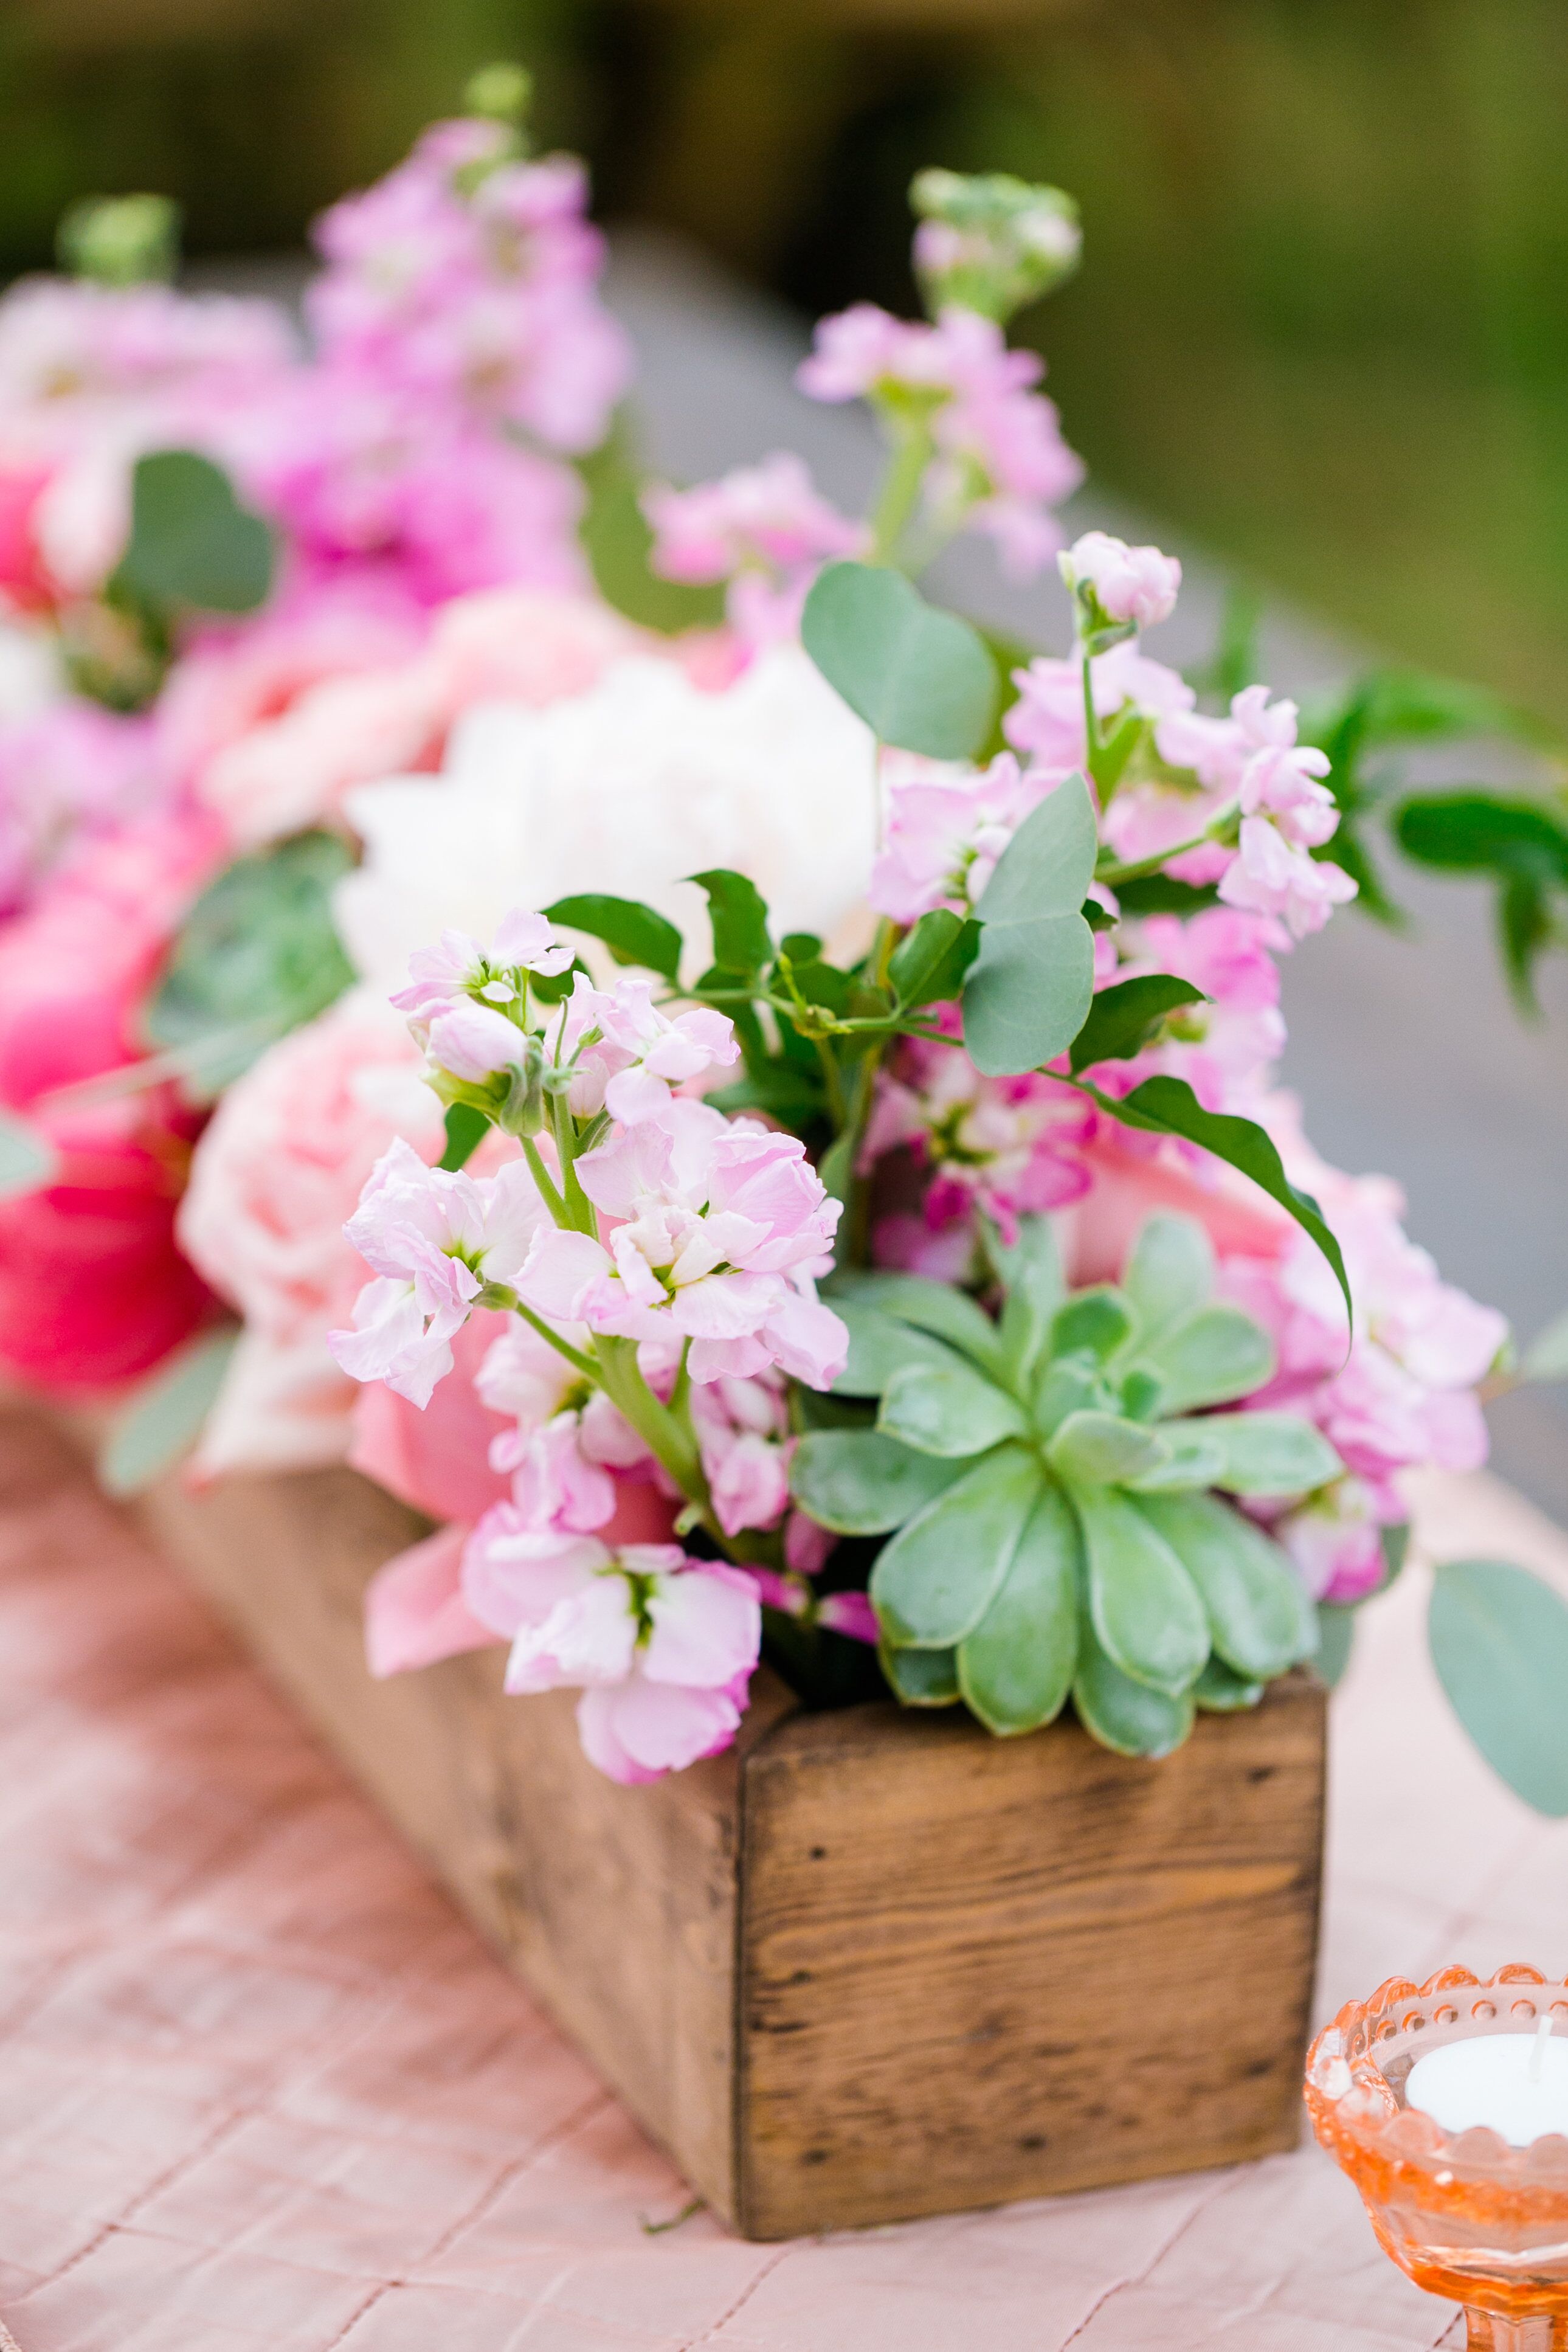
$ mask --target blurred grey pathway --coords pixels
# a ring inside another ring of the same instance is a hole
[[[1488,891],[1404,871],[1395,880],[1416,929],[1400,938],[1349,910],[1298,950],[1285,969],[1286,1081],[1304,1097],[1315,1145],[1340,1167],[1396,1176],[1408,1193],[1408,1227],[1452,1279],[1504,1310],[1527,1339],[1568,1298],[1568,973],[1558,964],[1545,973],[1546,1023],[1528,1029],[1515,1016],[1498,972]],[[643,233],[618,240],[609,291],[640,352],[638,403],[649,460],[678,480],[694,480],[784,446],[800,450],[826,490],[851,507],[862,502],[877,464],[873,432],[856,410],[819,406],[794,392],[790,376],[806,338],[793,315],[708,268],[689,249]],[[1150,649],[1177,667],[1203,658],[1213,649],[1224,575],[1186,535],[1128,509],[1093,486],[1070,509],[1073,528],[1102,527],[1180,552],[1186,573],[1181,608]],[[1494,1466],[1562,1521],[1568,1521],[1568,1391],[1524,1391],[1493,1408]],[[944,594],[977,617],[1038,643],[1064,647],[1069,632],[1066,599],[1055,581],[1020,591],[1002,582],[987,546],[977,541],[951,551],[934,575]],[[1274,608],[1264,629],[1265,674],[1278,690],[1297,693],[1343,676],[1367,656],[1297,615]],[[1479,771],[1473,751],[1445,770],[1456,781]]]

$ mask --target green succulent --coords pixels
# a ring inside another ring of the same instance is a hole
[[[852,1335],[849,1360],[834,1397],[880,1401],[873,1424],[854,1406],[852,1425],[813,1428],[801,1438],[791,1470],[794,1496],[814,1520],[845,1536],[887,1536],[870,1578],[888,1682],[907,1705],[964,1702],[996,1734],[1023,1733],[1052,1720],[1071,1696],[1085,1727],[1121,1753],[1163,1756],[1188,1736],[1197,1707],[1227,1711],[1257,1704],[1264,1685],[1317,1649],[1314,1611],[1283,1552],[1222,1496],[1279,1496],[1315,1488],[1340,1473],[1340,1459],[1316,1429],[1288,1412],[1211,1411],[1256,1391],[1275,1369],[1270,1339],[1239,1307],[1212,1297],[1214,1257],[1204,1230],[1190,1219],[1161,1214],[1142,1226],[1121,1284],[1066,1293],[1049,1223],[1024,1219],[1016,1245],[993,1247],[1004,1302],[996,1319],[966,1293],[904,1273],[841,1273],[831,1296]]]

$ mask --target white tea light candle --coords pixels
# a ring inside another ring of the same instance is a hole
[[[1429,2052],[1412,2066],[1406,2087],[1406,2104],[1429,2115],[1447,2132],[1456,2134],[1479,2126],[1492,2129],[1512,2145],[1521,2147],[1547,2134],[1568,2134],[1568,2038],[1552,2039],[1552,2020],[1543,2018],[1535,2035],[1504,2034],[1473,2036]]]

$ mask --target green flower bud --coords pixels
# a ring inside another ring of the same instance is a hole
[[[928,310],[934,317],[949,305],[967,308],[1003,324],[1017,310],[1055,289],[1076,268],[1082,245],[1076,205],[1062,191],[1001,174],[963,174],[935,168],[918,173],[910,189],[910,204],[919,218],[914,247],[915,267]]]
[[[79,278],[115,287],[172,279],[178,261],[181,211],[173,201],[162,195],[139,194],[115,198],[86,198],[70,206],[60,222],[56,244],[61,266]]]

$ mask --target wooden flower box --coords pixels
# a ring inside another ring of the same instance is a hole
[[[776,2239],[1224,2164],[1293,2146],[1316,1948],[1324,1781],[1324,1690],[1305,1672],[1285,1678],[1253,1714],[1203,1717],[1186,1748],[1155,1766],[1111,1756],[1070,1723],[1014,1741],[996,1741],[958,1713],[911,1714],[883,1703],[813,1717],[765,1671],[737,1749],[664,1782],[629,1790],[601,1777],[580,1754],[570,1696],[506,1698],[500,1648],[377,1684],[363,1665],[361,1601],[374,1570],[417,1529],[402,1507],[348,1471],[225,1483],[198,1496],[168,1481],[136,1507],[160,1543],[220,1611],[714,2210],[747,2238]]]

